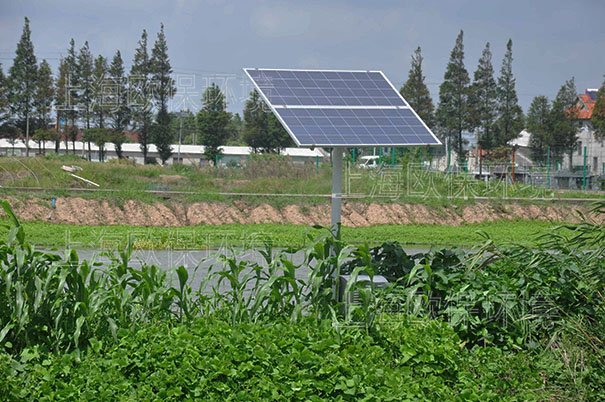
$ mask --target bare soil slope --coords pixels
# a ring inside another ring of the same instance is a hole
[[[304,206],[293,204],[282,207],[277,207],[266,204],[252,206],[240,200],[232,203],[222,202],[196,202],[188,204],[176,201],[158,202],[151,204],[130,200],[120,205],[111,201],[68,197],[56,199],[56,208],[52,208],[48,200],[36,198],[26,199],[9,199],[16,213],[24,220],[31,220],[84,225],[114,225],[123,224],[141,226],[184,226],[204,224],[217,225],[235,223],[287,223],[300,225],[329,224],[330,218],[330,207],[328,203],[318,205]],[[342,216],[343,225],[353,227],[387,224],[401,224],[420,223],[424,224],[457,225],[505,219],[535,219],[555,221],[577,221],[576,209],[585,212],[590,208],[586,205],[554,204],[523,205],[515,203],[493,205],[485,203],[477,203],[461,206],[436,207],[416,204],[344,202]],[[603,216],[599,223],[605,223]]]

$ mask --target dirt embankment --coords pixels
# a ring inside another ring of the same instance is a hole
[[[300,206],[295,204],[279,207],[263,204],[259,206],[251,206],[242,201],[230,203],[222,202],[196,202],[187,204],[175,201],[161,202],[150,204],[131,200],[120,204],[112,201],[77,198],[57,198],[55,209],[48,200],[34,198],[30,199],[9,199],[16,213],[21,219],[84,225],[114,225],[123,224],[141,226],[184,226],[204,224],[257,223],[288,223],[302,225],[322,224],[327,226],[330,221],[330,207],[328,203],[318,205]],[[427,206],[420,204],[344,202],[342,216],[343,225],[353,227],[387,224],[408,224],[413,223],[453,225],[491,221],[501,219],[536,219],[556,221],[577,221],[576,209],[585,212],[589,209],[586,205],[555,204],[541,205],[522,205],[515,203],[493,205],[481,203],[476,203],[463,206]],[[605,218],[601,216],[600,223],[605,223]]]

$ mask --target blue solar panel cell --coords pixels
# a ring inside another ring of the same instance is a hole
[[[379,72],[336,72],[264,70],[248,69],[247,72],[265,94],[272,105],[342,106],[407,106],[403,100]],[[286,98],[294,96],[296,100]],[[279,103],[287,100],[289,103]]]
[[[421,145],[440,144],[417,119],[411,124],[406,122],[413,113],[408,109],[356,109],[302,108],[276,108],[275,111],[301,145],[331,146],[338,145],[358,146],[365,145]]]

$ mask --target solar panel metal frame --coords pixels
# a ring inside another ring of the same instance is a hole
[[[346,147],[347,146],[365,147],[384,146],[388,147],[411,146],[438,146],[443,144],[441,142],[416,112],[401,95],[390,81],[381,70],[334,70],[312,69],[289,69],[267,68],[244,68],[243,70],[253,84],[255,89],[297,145],[298,146]],[[363,109],[407,109],[411,111],[418,121],[420,121],[429,134],[433,137],[436,143],[380,143],[376,142],[370,143],[341,144],[327,143],[324,144],[320,143],[309,144],[300,142],[288,125],[280,115],[278,109]],[[249,70],[262,71],[288,71],[311,72],[364,72],[379,73],[403,102],[406,106],[347,106],[325,105],[274,105],[269,100],[254,78],[250,75]]]

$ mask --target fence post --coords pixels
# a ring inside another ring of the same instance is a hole
[[[514,186],[515,178],[515,149],[513,146],[512,153],[512,177],[511,181]]]
[[[584,146],[584,150],[583,169],[583,191],[586,191],[586,179],[587,161],[587,148],[588,147]]]
[[[379,165],[382,164],[382,157],[383,151],[383,147],[379,147]]]
[[[396,162],[396,148],[392,147],[391,150],[392,158],[391,165],[394,166]]]
[[[547,147],[547,185],[550,190],[550,147],[551,146]]]
[[[352,151],[352,159],[355,164],[356,161],[356,147],[354,147]]]
[[[320,156],[316,155],[316,168],[319,168],[319,157]]]

